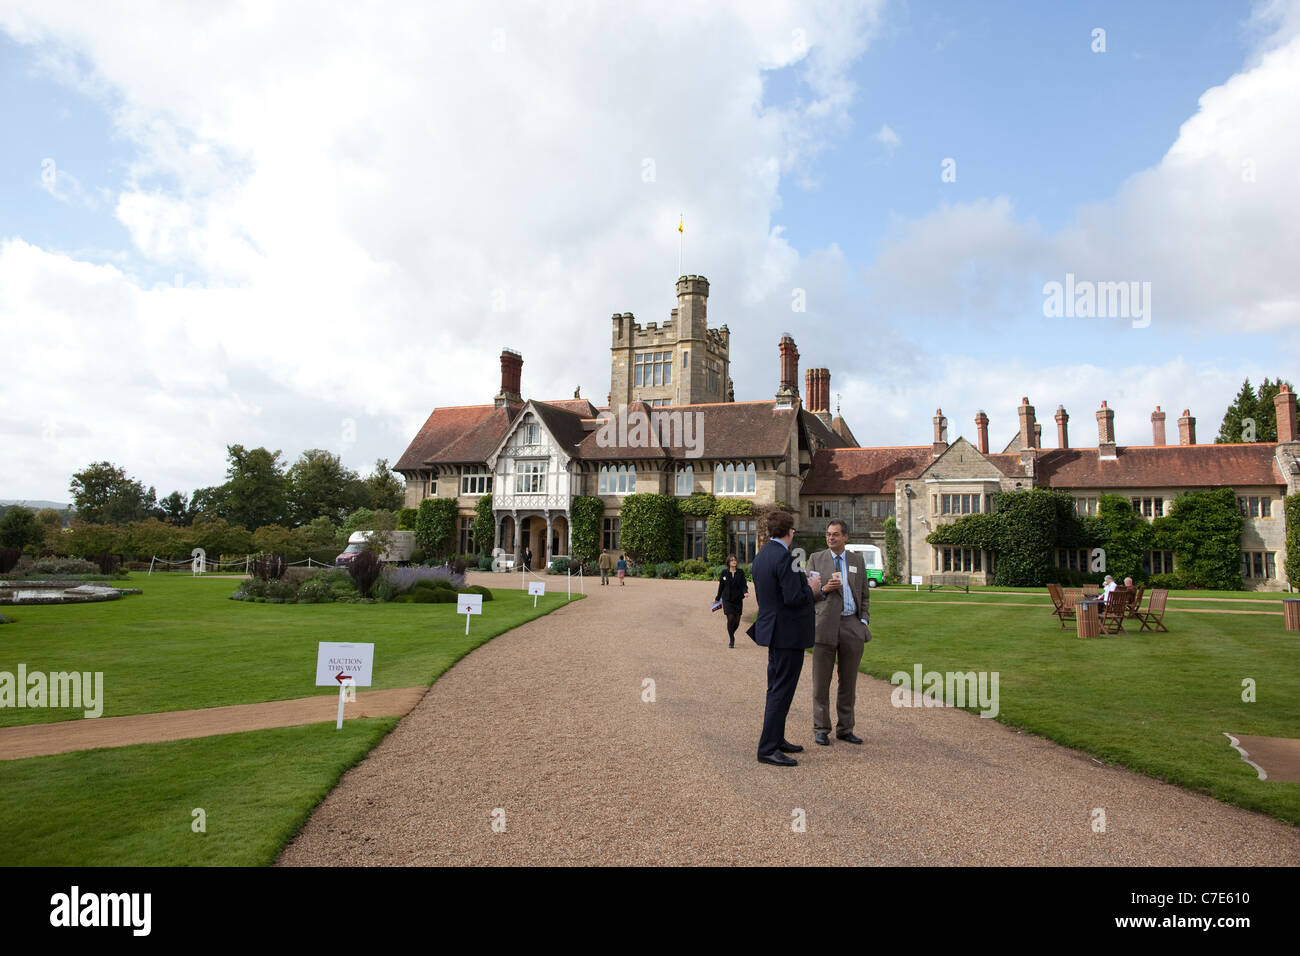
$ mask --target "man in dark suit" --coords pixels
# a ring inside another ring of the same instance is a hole
[[[858,670],[866,642],[872,638],[869,629],[869,596],[864,563],[860,555],[846,550],[847,535],[845,523],[836,518],[828,524],[826,534],[827,550],[816,552],[808,560],[808,570],[820,572],[823,586],[816,600],[816,630],[813,654],[813,698],[814,742],[825,747],[831,743],[830,686],[838,658],[838,681],[836,738],[854,744],[864,742],[853,731]]]
[[[812,587],[790,551],[793,538],[793,515],[777,510],[766,517],[768,540],[752,562],[751,575],[759,609],[756,621],[747,632],[758,645],[768,647],[768,682],[763,728],[757,752],[757,761],[780,766],[797,766],[797,761],[786,754],[802,751],[802,747],[788,742],[784,735],[787,714],[798,684],[806,650],[814,644],[814,600],[821,587],[817,580]]]

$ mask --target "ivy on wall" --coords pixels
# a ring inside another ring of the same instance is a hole
[[[1294,586],[1300,582],[1300,493],[1287,496],[1284,500],[1284,511],[1286,526],[1285,538],[1287,555],[1284,566],[1285,573],[1290,585]]]
[[[683,541],[683,524],[677,501],[674,497],[662,494],[632,494],[624,498],[621,513],[621,542],[623,549],[632,560],[640,564],[661,563],[680,560]]]
[[[885,579],[887,584],[897,584],[901,582],[901,537],[895,516],[888,516],[884,522],[884,527],[886,560]]]
[[[605,504],[601,498],[594,496],[578,496],[573,499],[570,509],[571,526],[570,533],[572,558],[585,564],[596,560],[599,554],[601,543],[601,527]]]
[[[425,498],[420,504],[417,513],[415,532],[415,539],[418,547],[431,557],[438,559],[444,558],[453,552],[454,544],[453,539],[458,508],[456,498]]]
[[[490,493],[480,496],[476,505],[476,513],[472,526],[475,545],[478,554],[489,555],[492,549],[495,536],[495,520],[493,512],[493,497]]]
[[[1230,487],[1202,491],[1186,492],[1177,496],[1166,518],[1160,522],[1160,534],[1164,546],[1173,549],[1178,578],[1188,587],[1239,590],[1244,587],[1241,575],[1241,535],[1244,521],[1237,506],[1235,490]]]

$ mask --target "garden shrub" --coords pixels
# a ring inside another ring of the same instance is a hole
[[[604,503],[601,498],[594,496],[575,496],[570,507],[570,541],[572,557],[585,562],[595,561],[599,557]]]
[[[676,564],[672,562],[660,562],[655,568],[657,577],[667,579],[676,578],[679,572]]]
[[[706,562],[700,559],[694,558],[682,561],[680,567],[680,573],[692,575],[710,575],[710,569]]]
[[[418,587],[407,595],[411,602],[418,603],[455,603],[457,599],[456,592],[446,589],[434,587]]]
[[[415,530],[417,516],[418,512],[413,508],[402,508],[397,512],[396,525],[397,530]]]
[[[383,566],[378,554],[369,550],[363,550],[354,557],[349,564],[348,569],[360,595],[368,598],[371,594],[371,590],[383,570]]]
[[[372,597],[381,602],[391,601],[398,593],[390,577],[389,569],[382,569],[378,578],[373,584],[370,592]]]
[[[283,580],[288,581],[296,585],[301,586],[304,582],[320,573],[321,569],[305,566],[287,567],[282,576]]]
[[[572,562],[568,559],[562,558],[558,558],[551,561],[548,567],[548,573],[555,575],[562,575],[568,572]]]
[[[471,585],[462,589],[460,593],[466,593],[482,595],[484,602],[493,600],[493,594],[491,590],[481,585]]]
[[[249,568],[251,575],[263,581],[279,579],[285,572],[287,565],[283,556],[276,554],[259,554],[253,557],[249,564]]]
[[[1218,488],[1202,491],[1185,492],[1176,497],[1162,526],[1162,531],[1175,554],[1177,576],[1189,586],[1227,590],[1240,590],[1245,587],[1241,574],[1241,534],[1244,521],[1237,506],[1235,490],[1231,488]]]
[[[334,601],[334,593],[328,581],[320,575],[302,582],[298,589],[298,602],[304,604],[327,603]]]
[[[22,555],[22,549],[17,547],[0,548],[0,574],[5,574],[14,569]]]
[[[657,565],[652,564],[648,564],[643,566],[637,566],[639,569],[639,576],[647,578],[657,578]],[[629,565],[628,572],[628,576],[632,576],[633,566]]]
[[[415,543],[428,554],[440,557],[452,553],[457,514],[457,501],[453,498],[427,498],[420,503],[415,524]]]
[[[466,556],[471,563],[476,563],[482,555],[490,553],[495,533],[495,517],[492,509],[494,497],[490,494],[484,494],[478,499],[475,509],[475,516],[472,523],[472,536],[477,552],[474,556]]]
[[[890,515],[884,522],[885,546],[885,558],[886,566],[884,575],[886,584],[901,584],[901,536],[895,516]]]
[[[439,582],[453,590],[464,586],[466,582],[463,574],[457,575],[444,566],[436,568],[419,567],[389,568],[387,574],[396,593],[406,593],[421,582],[434,583]]]
[[[427,559],[426,552],[420,548],[416,548],[411,552],[410,559],[410,564],[415,565],[423,565]]]

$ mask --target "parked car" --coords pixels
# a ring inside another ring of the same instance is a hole
[[[389,547],[380,554],[380,560],[385,563],[392,563],[402,565],[408,564],[415,546],[414,531],[392,531],[383,533],[389,536]],[[335,566],[347,567],[355,556],[364,550],[375,531],[358,531],[350,535],[346,549],[335,558]]]
[[[862,554],[864,561],[868,587],[874,588],[884,583],[884,572],[882,558],[882,552],[878,546],[866,544],[845,544],[846,550]]]

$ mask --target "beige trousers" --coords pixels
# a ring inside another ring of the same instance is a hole
[[[830,686],[833,673],[838,669],[837,715],[836,734],[844,734],[853,730],[855,723],[854,716],[858,670],[864,652],[866,628],[855,615],[841,617],[836,644],[818,643],[813,646],[813,707],[814,731],[830,733],[831,728],[830,705]]]

